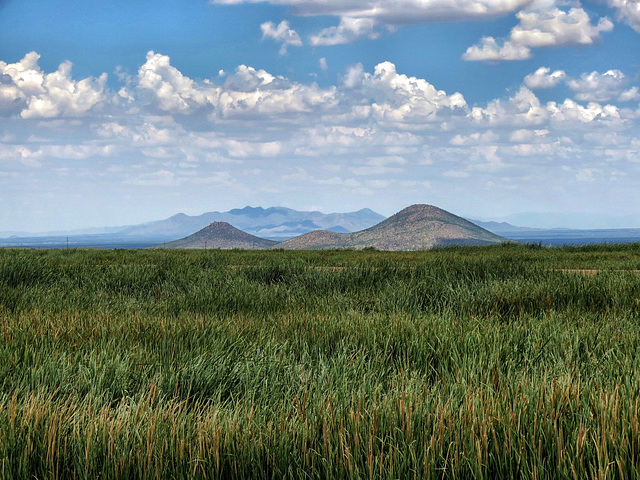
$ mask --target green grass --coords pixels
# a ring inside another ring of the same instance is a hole
[[[420,252],[331,251],[325,252],[244,251],[0,250],[0,478],[274,478],[640,478],[640,274],[640,244],[552,248],[531,245],[449,248]],[[594,276],[567,270],[598,269]]]

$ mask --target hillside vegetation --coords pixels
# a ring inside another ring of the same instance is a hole
[[[449,247],[420,252],[180,250],[0,250],[0,479],[287,478],[640,478],[640,244],[548,249],[533,245],[502,245],[486,247]]]

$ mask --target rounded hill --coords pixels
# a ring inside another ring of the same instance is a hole
[[[163,245],[164,248],[187,249],[202,249],[206,248],[217,249],[260,249],[269,248],[278,242],[265,239],[249,234],[238,229],[226,222],[214,222],[190,236],[172,242],[168,242]]]
[[[323,231],[312,232],[289,240],[278,245],[279,248],[301,249],[362,248],[371,247],[381,250],[420,250],[449,245],[487,245],[501,242],[506,240],[458,216],[432,205],[417,204],[408,207],[370,228],[357,232],[345,234]]]

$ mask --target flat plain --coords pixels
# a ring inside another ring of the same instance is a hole
[[[417,252],[342,251],[21,250],[0,248],[0,479],[291,478],[640,478],[640,244],[545,248],[538,245],[504,244],[486,247],[449,247]]]

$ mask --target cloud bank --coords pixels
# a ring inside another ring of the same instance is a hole
[[[169,56],[150,50],[135,74],[122,76],[122,85],[108,87],[106,74],[74,80],[68,61],[52,72],[43,72],[34,51],[15,64],[0,63],[0,185],[9,193],[15,175],[36,180],[42,176],[61,187],[72,178],[81,185],[98,178],[117,195],[129,195],[132,185],[144,192],[164,188],[183,196],[207,190],[221,197],[286,198],[297,195],[339,199],[383,195],[396,199],[398,190],[409,196],[465,195],[468,191],[489,192],[522,189],[522,209],[533,201],[548,202],[549,194],[539,196],[531,185],[544,185],[551,180],[562,195],[580,195],[585,184],[615,184],[619,195],[627,195],[637,187],[633,177],[620,173],[638,171],[640,112],[638,82],[621,71],[586,72],[576,77],[542,66],[523,78],[518,90],[480,105],[469,105],[462,92],[446,92],[424,79],[402,73],[393,62],[381,62],[368,72],[360,63],[346,69],[334,86],[300,82],[243,64],[226,76],[196,81],[174,67]],[[560,95],[562,83],[571,96],[542,102],[535,91]]]

